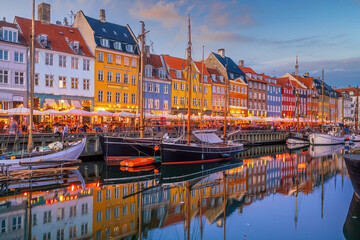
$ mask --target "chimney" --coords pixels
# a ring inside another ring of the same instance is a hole
[[[146,45],[145,46],[145,53],[146,57],[150,58],[148,57],[150,57],[150,46]]]
[[[225,49],[221,48],[223,49],[218,49],[218,53],[221,57],[225,58]]]
[[[244,67],[244,60],[239,60],[239,65],[240,67]]]
[[[42,3],[38,5],[38,20],[42,22],[44,24],[50,24],[50,4],[46,3]]]
[[[294,73],[293,71],[291,75],[295,76],[295,72]]]
[[[305,74],[305,77],[309,77],[309,72],[305,72],[304,76]]]
[[[68,22],[67,18],[65,17],[64,16],[63,22],[63,26],[68,26],[69,25]]]
[[[104,23],[106,22],[106,18],[105,11],[104,9],[100,9],[100,15],[99,20]]]
[[[320,80],[320,77],[316,77],[317,80]]]
[[[61,25],[61,21],[56,21],[56,25]]]

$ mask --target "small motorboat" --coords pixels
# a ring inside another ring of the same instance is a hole
[[[137,167],[149,165],[154,163],[155,162],[155,158],[151,157],[143,157],[139,158],[135,158],[127,160],[120,162],[120,165],[126,167]]]
[[[344,144],[345,142],[345,137],[340,137],[329,134],[323,133],[313,133],[309,135],[309,140],[311,145],[331,145]]]
[[[289,137],[286,139],[286,143],[289,144],[301,144],[301,145],[305,144],[309,144],[309,140],[308,136],[303,135],[305,134],[297,133],[291,133]]]
[[[121,167],[120,170],[122,171],[135,172],[150,171],[155,169],[155,165],[152,164],[150,165],[135,167]]]

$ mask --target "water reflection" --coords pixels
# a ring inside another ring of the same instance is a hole
[[[58,180],[41,185],[24,186],[12,185],[3,186],[0,209],[0,239],[73,239],[77,238],[94,239],[153,239],[155,230],[159,232],[181,224],[183,233],[177,232],[177,239],[203,239],[205,226],[215,226],[223,228],[223,239],[229,231],[236,231],[233,226],[230,230],[227,226],[227,218],[236,212],[241,213],[252,203],[276,194],[297,197],[299,193],[311,194],[315,188],[320,188],[335,175],[341,174],[343,185],[343,178],[347,173],[342,157],[343,148],[300,149],[289,151],[284,145],[254,148],[237,156],[238,159],[230,162],[191,166],[167,166],[140,172],[121,171],[119,166],[105,166],[103,162],[85,163],[77,170],[63,179],[60,186]],[[344,234],[349,231],[349,225],[353,219],[352,218],[344,224]],[[294,222],[296,227],[298,219],[298,211],[296,208]],[[321,190],[321,204],[324,200],[324,189]],[[358,200],[349,210],[358,208]]]
[[[347,240],[356,240],[360,239],[360,199],[354,194],[351,201],[346,219],[346,220],[343,227],[343,231],[344,235]]]

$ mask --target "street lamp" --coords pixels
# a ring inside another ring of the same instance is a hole
[[[63,108],[64,100],[62,99],[60,100],[61,106],[62,110]]]

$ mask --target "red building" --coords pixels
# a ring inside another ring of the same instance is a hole
[[[284,118],[291,118],[295,117],[296,99],[294,93],[294,87],[291,82],[289,78],[285,77],[287,78],[278,78],[276,82],[282,86],[282,94],[281,113]]]
[[[224,111],[225,91],[225,81],[223,76],[214,68],[207,68],[208,73],[209,72],[211,80],[212,80],[212,114],[215,115],[224,115]]]

